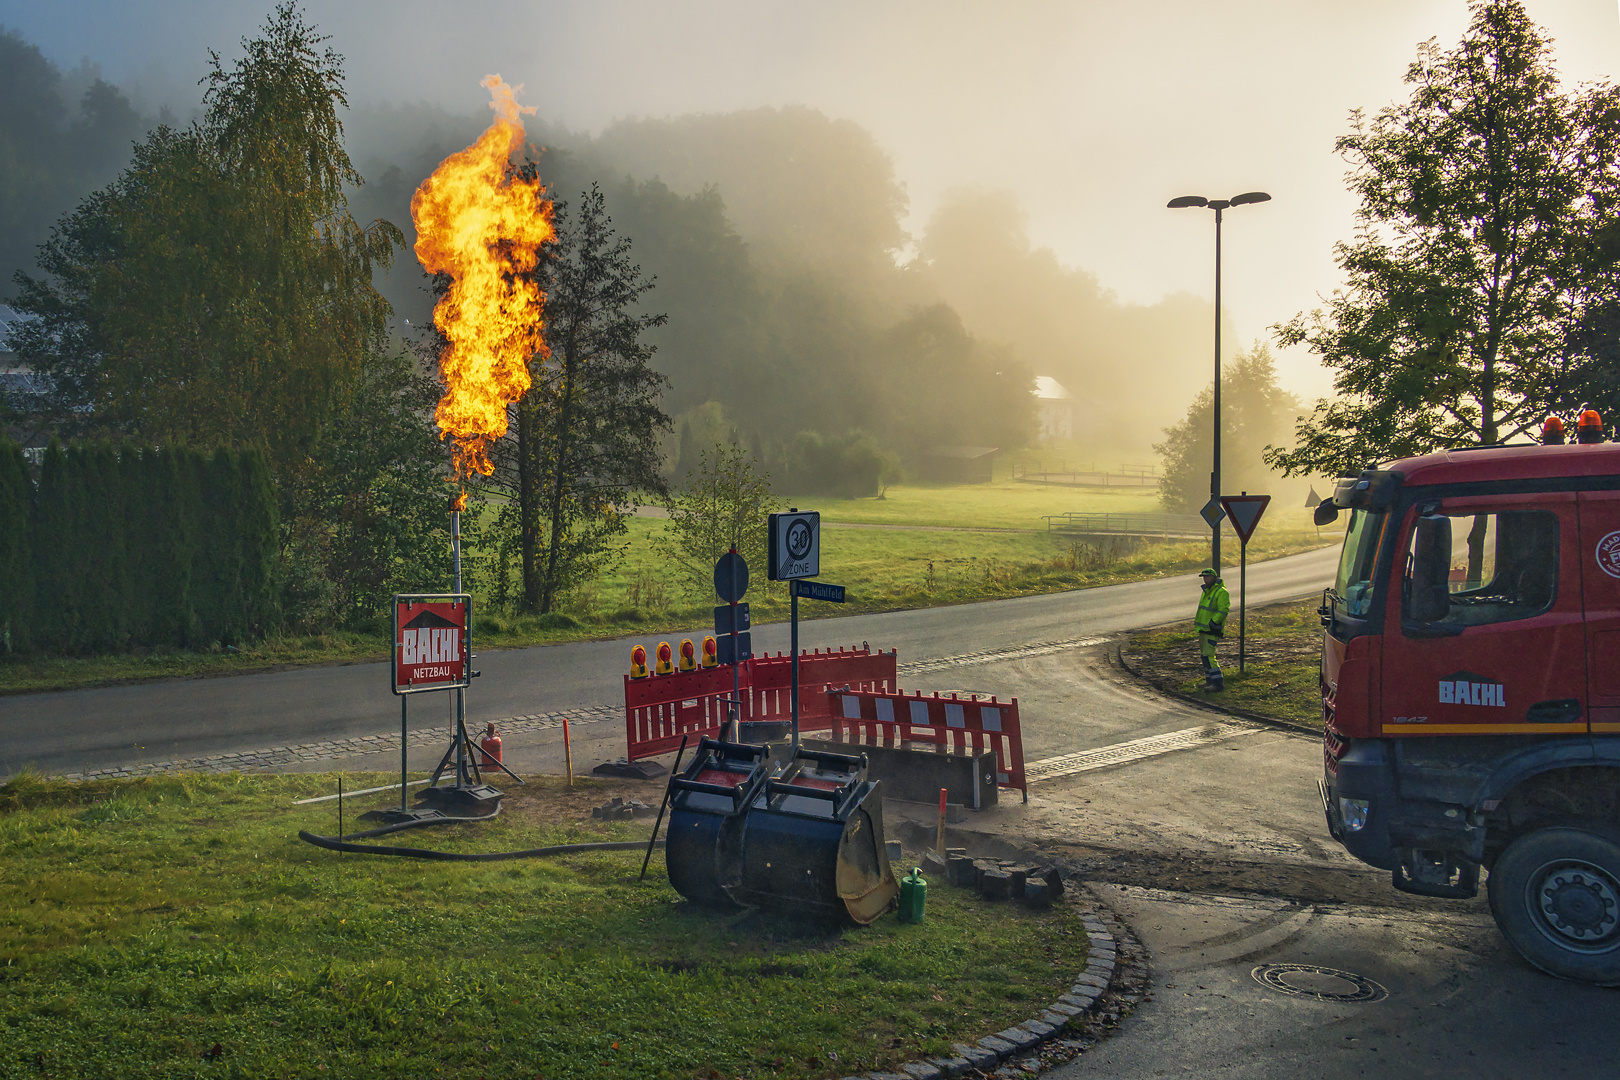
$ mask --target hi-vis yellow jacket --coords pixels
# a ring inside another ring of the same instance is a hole
[[[1221,634],[1230,608],[1230,600],[1228,592],[1221,580],[1217,579],[1212,585],[1202,590],[1200,601],[1195,619],[1195,630],[1200,633],[1208,633]]]

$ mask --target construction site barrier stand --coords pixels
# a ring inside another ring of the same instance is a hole
[[[671,752],[678,747],[683,736],[717,738],[727,718],[726,700],[732,697],[732,668],[725,666],[636,677],[624,676],[627,758],[634,761]],[[827,731],[834,722],[823,691],[829,687],[866,691],[891,691],[897,688],[897,653],[874,652],[864,647],[800,651],[801,731]],[[791,656],[781,653],[758,655],[738,666],[737,674],[740,721],[787,720],[790,716]]]
[[[897,746],[904,744],[932,744],[944,752],[996,753],[998,786],[1019,789],[1027,802],[1028,794],[1017,699],[948,696],[828,689],[823,706],[830,715],[833,740],[854,745]]]

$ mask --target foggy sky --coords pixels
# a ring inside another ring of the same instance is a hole
[[[427,101],[467,114],[487,106],[479,80],[491,71],[526,87],[521,99],[569,130],[596,133],[615,119],[801,103],[866,126],[891,154],[912,201],[908,229],[919,234],[942,196],[956,186],[1010,188],[1022,198],[1034,243],[1052,248],[1063,263],[1094,272],[1121,300],[1148,304],[1181,290],[1208,298],[1213,294],[1213,213],[1163,208],[1177,194],[1225,197],[1256,188],[1272,193],[1273,203],[1229,211],[1224,230],[1223,305],[1244,346],[1339,284],[1331,245],[1350,236],[1353,202],[1342,186],[1345,164],[1331,153],[1353,107],[1375,110],[1408,94],[1400,81],[1421,40],[1453,45],[1468,22],[1463,0],[1164,0],[1005,4],[823,0],[818,4],[749,2],[426,2],[422,0],[308,0],[304,10],[346,58],[352,102]],[[231,60],[240,37],[257,32],[274,0],[0,0],[0,26],[17,31],[65,70],[88,56],[111,81],[164,98],[184,116],[212,46]],[[1611,78],[1620,67],[1620,25],[1615,0],[1526,0],[1530,16],[1551,33],[1564,85]],[[1312,399],[1329,389],[1325,374],[1303,350],[1279,358],[1285,387]]]

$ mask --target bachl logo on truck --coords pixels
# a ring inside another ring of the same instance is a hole
[[[1439,703],[1448,704],[1499,707],[1506,707],[1504,684],[1495,683],[1482,676],[1466,671],[1458,671],[1439,682]]]

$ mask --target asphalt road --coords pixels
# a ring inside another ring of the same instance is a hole
[[[386,664],[360,664],[224,678],[198,679],[0,698],[0,776],[31,763],[46,773],[77,772],[139,762],[195,758],[262,747],[318,742],[398,729],[399,704],[390,691]],[[827,648],[869,641],[874,648],[898,649],[902,663],[1020,645],[1034,641],[1067,640],[1190,618],[1199,592],[1196,578],[1183,577],[977,604],[800,622],[801,648]],[[483,672],[467,693],[468,720],[475,730],[488,720],[619,702],[631,645],[641,638],[482,653],[476,666]],[[1253,565],[1249,571],[1250,601],[1256,604],[1311,594],[1329,580],[1338,552],[1326,550]],[[443,727],[447,711],[441,695],[426,695],[411,705],[412,728]],[[790,631],[785,623],[755,628],[755,651],[787,650]],[[588,753],[610,753],[607,744]]]

